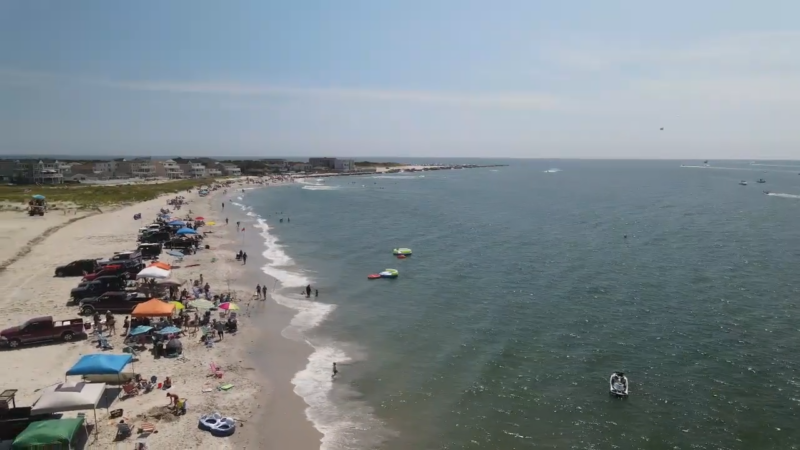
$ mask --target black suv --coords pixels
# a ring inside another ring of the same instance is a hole
[[[93,298],[86,298],[80,301],[79,310],[81,315],[91,315],[96,311],[102,313],[109,311],[114,314],[124,314],[129,315],[138,304],[148,300],[148,297],[134,292],[118,291],[110,291]]]
[[[71,301],[76,302],[85,299],[99,296],[110,291],[123,291],[126,285],[126,280],[117,276],[104,276],[89,282],[79,284],[78,287],[72,289],[70,293]]]
[[[86,273],[94,273],[98,266],[98,260],[94,259],[85,259],[73,261],[66,265],[60,266],[55,269],[55,277],[63,277],[82,276]]]

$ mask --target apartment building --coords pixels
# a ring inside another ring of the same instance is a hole
[[[242,174],[241,168],[233,164],[227,163],[223,163],[221,164],[220,165],[225,175],[230,176],[241,176]]]

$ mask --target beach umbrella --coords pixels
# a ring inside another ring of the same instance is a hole
[[[137,326],[137,327],[131,330],[129,334],[131,336],[136,336],[147,333],[148,332],[154,328],[150,326]]]
[[[31,197],[38,200],[44,200],[45,198],[45,196],[38,194],[34,195]]]
[[[234,310],[239,310],[239,306],[232,302],[227,302],[225,303],[221,303],[219,306],[220,309],[233,311]]]
[[[188,306],[192,308],[199,309],[212,309],[215,307],[214,303],[208,300],[200,299],[189,302]]]
[[[157,333],[162,335],[177,334],[181,332],[181,329],[174,326],[168,326],[158,331],[157,332]]]
[[[182,310],[186,307],[180,302],[176,301],[171,301],[170,303],[174,305],[177,311],[178,310]]]
[[[196,230],[189,228],[181,228],[175,233],[179,235],[194,234],[198,234]]]
[[[182,252],[175,250],[170,250],[166,252],[169,256],[172,256],[177,258],[181,258],[185,256]]]
[[[185,222],[181,220],[174,220],[167,223],[169,224],[167,225],[184,226],[185,224]]]
[[[201,221],[205,220],[204,217],[200,216],[196,217],[195,218],[196,221]]]

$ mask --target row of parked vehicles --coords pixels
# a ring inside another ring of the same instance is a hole
[[[175,236],[175,227],[164,223],[156,223],[140,230],[137,249],[131,251],[119,252],[108,258],[85,259],[77,260],[56,268],[53,274],[57,277],[81,277],[79,284],[70,291],[70,304],[77,306],[81,316],[90,316],[97,312],[129,315],[138,304],[155,297],[163,296],[163,285],[138,286],[132,282],[140,271],[146,267],[145,261],[159,258],[164,248],[187,248],[195,244],[190,240]],[[26,344],[37,343],[57,340],[70,341],[79,336],[84,336],[89,325],[81,318],[66,320],[54,320],[50,315],[31,319],[21,325],[0,331],[0,344],[13,348]]]

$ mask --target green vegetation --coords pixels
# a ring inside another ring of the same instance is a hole
[[[176,193],[212,183],[212,179],[193,179],[153,184],[141,184],[112,186],[94,185],[67,184],[52,186],[0,186],[0,201],[6,201],[25,204],[36,194],[44,195],[50,205],[63,202],[70,203],[83,208],[89,208],[104,205],[132,203],[150,200],[167,193]]]

